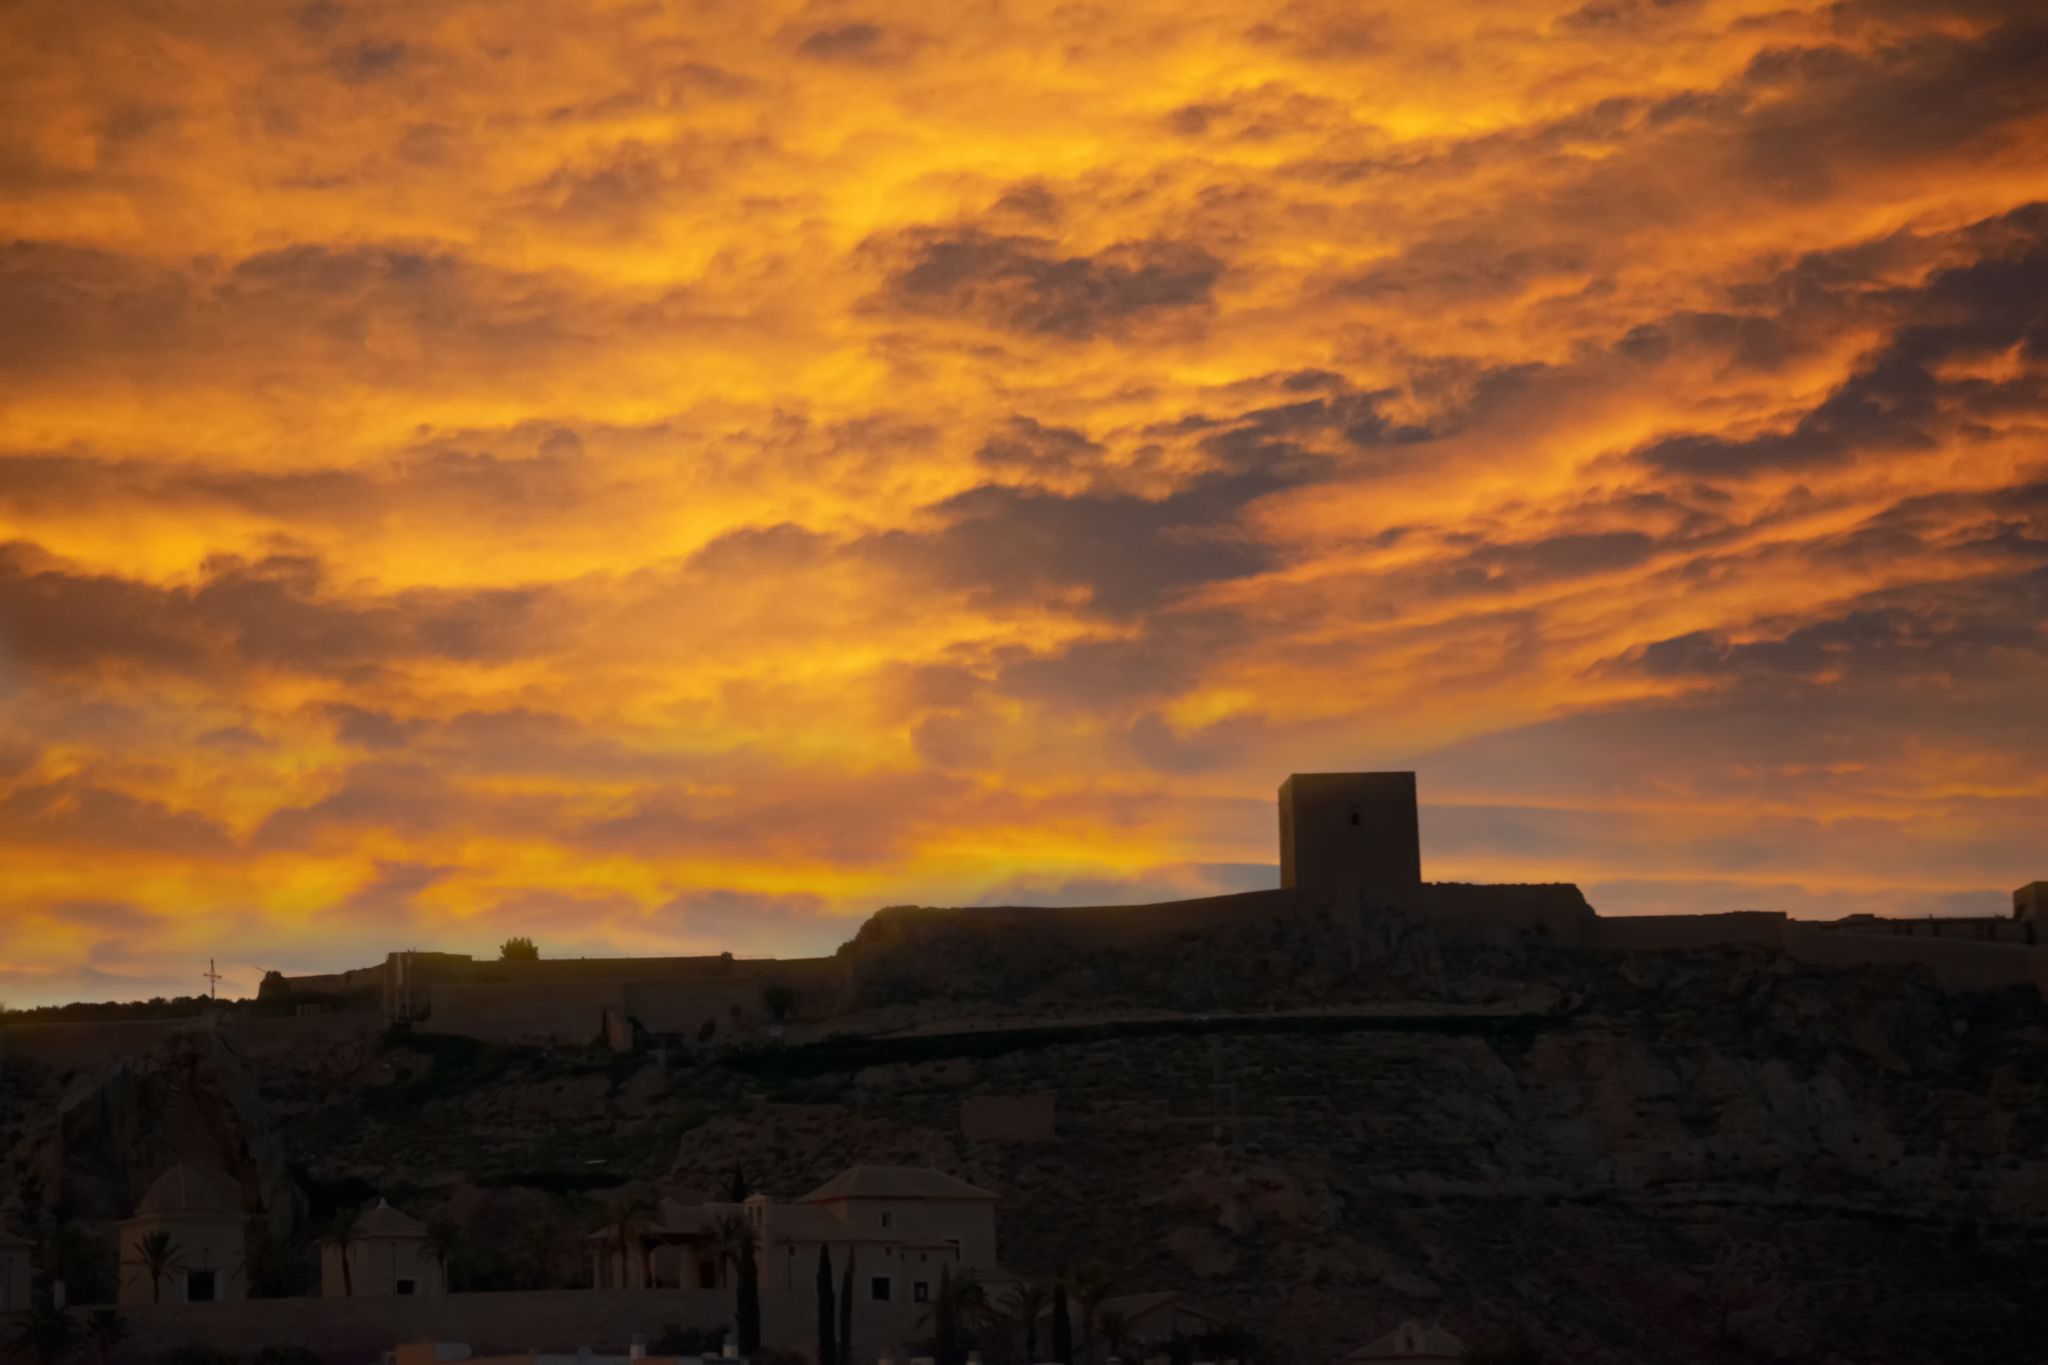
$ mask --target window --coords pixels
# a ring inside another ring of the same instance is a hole
[[[1349,822],[1352,827],[1356,827],[1360,826],[1361,820],[1360,810],[1354,806],[1349,809]]]
[[[929,1302],[930,1292],[929,1282],[920,1280],[913,1283],[913,1301],[917,1303],[924,1303]]]
[[[195,1303],[214,1302],[216,1295],[215,1272],[208,1270],[195,1270],[187,1274],[187,1301]]]
[[[883,1211],[880,1215],[880,1225],[883,1230],[887,1230],[891,1229],[893,1222],[893,1213],[889,1211]]]
[[[698,1283],[700,1288],[718,1288],[718,1267],[715,1261],[706,1260],[698,1263]]]
[[[871,1281],[871,1299],[878,1302],[885,1302],[891,1300],[891,1282],[889,1277],[873,1277]]]
[[[397,1296],[404,1297],[414,1296],[416,1292],[416,1281],[412,1279],[398,1279],[395,1283],[395,1292]]]

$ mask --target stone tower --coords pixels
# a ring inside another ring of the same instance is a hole
[[[1293,774],[1279,787],[1279,807],[1282,887],[1318,888],[1352,886],[1368,889],[1404,890],[1421,884],[1416,785],[1414,772]]]

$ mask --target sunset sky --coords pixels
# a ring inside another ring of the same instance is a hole
[[[407,945],[479,952],[526,933],[548,953],[828,951],[881,904],[1151,900],[1277,884],[1274,789],[1290,770],[1415,768],[1431,880],[1575,880],[1605,914],[1674,909],[1998,914],[2048,863],[2048,23],[2037,0],[1504,0],[537,3],[23,0],[0,8],[0,998],[13,1005],[196,992],[210,956],[240,993],[262,973],[358,966]]]

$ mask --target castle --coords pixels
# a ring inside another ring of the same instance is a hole
[[[1779,912],[1601,917],[1572,884],[1433,884],[1422,877],[1417,781],[1412,771],[1291,774],[1278,790],[1280,887],[1268,890],[1145,905],[1067,907],[1003,906],[957,912],[1057,937],[1078,947],[1113,950],[1250,919],[1310,914],[1419,916],[1450,933],[1502,942],[1537,933],[1552,945],[1611,951],[1648,951],[1751,944],[1819,965],[1918,964],[1954,988],[2048,987],[2048,952],[2039,951],[2040,928],[2048,913],[2048,881],[2016,890],[2012,916],[1892,919],[1862,913],[1833,921],[1796,921]],[[601,1042],[630,1047],[635,1031],[713,1041],[775,1028],[766,1002],[829,991],[842,982],[846,964],[839,958],[737,959],[731,956],[500,961],[447,953],[393,952],[382,965],[332,976],[279,979],[277,996],[317,1008],[350,999],[425,1030],[503,1041]]]

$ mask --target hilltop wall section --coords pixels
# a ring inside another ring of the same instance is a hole
[[[1828,967],[1897,966],[1927,968],[1941,986],[1951,989],[1996,989],[2028,985],[2048,994],[2048,953],[2017,939],[2001,941],[1878,932],[1833,923],[1791,920],[1781,912],[1740,911],[1718,914],[1602,917],[1593,922],[1587,945],[1602,950],[1627,952],[1693,950],[1723,946],[1755,946],[1781,952],[1799,962]]]
[[[507,975],[526,979],[449,983],[432,986],[429,1013],[415,1025],[421,1032],[457,1035],[501,1043],[584,1044],[601,1040],[612,1047],[631,1046],[634,1025],[650,1033],[725,1040],[755,1032],[771,1021],[768,994],[778,987],[792,992],[799,1007],[834,989],[843,974],[837,959],[739,960],[713,958],[674,961],[717,964],[715,970],[686,969],[668,977],[639,975],[637,960],[620,960],[606,973],[602,959],[574,960],[583,970],[562,974],[566,979],[546,979],[549,974],[524,971]]]
[[[1083,950],[1123,950],[1178,936],[1268,919],[1281,919],[1316,913],[1354,913],[1365,908],[1400,908],[1481,934],[1541,929],[1565,944],[1581,943],[1596,916],[1576,887],[1569,884],[1490,884],[1436,883],[1395,891],[1349,887],[1281,888],[1151,904],[1065,907],[1005,906],[944,909],[901,907],[879,912],[862,929],[855,943],[893,936],[899,926],[912,930],[918,918],[956,921],[965,916],[993,930],[1020,930],[1051,937],[1068,947]]]

